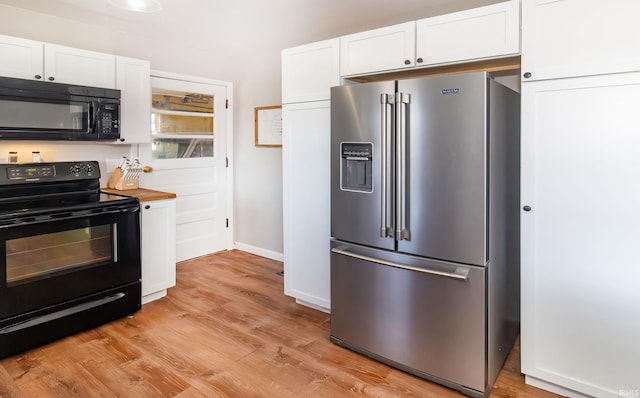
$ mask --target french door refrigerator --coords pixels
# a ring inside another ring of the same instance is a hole
[[[458,390],[469,396],[487,396],[515,340],[519,327],[519,94],[496,82],[487,72],[471,73],[338,86],[331,89],[331,341],[413,374]]]

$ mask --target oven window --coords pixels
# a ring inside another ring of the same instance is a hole
[[[115,224],[107,224],[26,237],[6,240],[7,282],[8,286],[38,279],[42,279],[74,271],[79,269],[102,265],[117,261],[115,246]]]

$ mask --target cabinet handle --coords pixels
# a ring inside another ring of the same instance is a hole
[[[417,58],[417,63],[422,63],[423,62],[423,58]]]
[[[411,63],[411,61],[407,59],[404,61],[405,66],[406,65],[410,65]]]
[[[532,73],[530,72],[525,72],[523,75],[523,77],[527,79],[532,77]]]
[[[528,212],[532,210],[531,206],[525,205],[523,208],[524,211]]]
[[[40,75],[35,75],[34,78],[36,79],[40,79],[43,77]]]
[[[149,209],[152,207],[149,205],[145,205],[144,207],[145,209]]]
[[[49,77],[48,78],[49,81],[53,81],[56,79],[52,76],[51,76]]]

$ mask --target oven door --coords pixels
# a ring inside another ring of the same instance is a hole
[[[0,321],[21,314],[60,304],[99,292],[141,280],[139,206],[138,202],[125,205],[110,206],[106,204],[99,207],[74,211],[61,210],[43,215],[22,215],[19,222],[0,228]]]

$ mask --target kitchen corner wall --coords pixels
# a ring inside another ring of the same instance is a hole
[[[237,248],[276,259],[282,259],[283,246],[282,233],[282,173],[280,148],[254,147],[254,107],[280,105],[280,48],[248,53],[239,49],[236,54],[215,53],[127,33],[7,6],[0,4],[0,34],[8,35],[84,49],[149,60],[152,69],[234,82],[234,151],[232,159],[234,169],[235,201],[235,240]],[[45,161],[84,160],[99,160],[103,174],[108,174],[106,159],[136,153],[137,148],[126,145],[0,141],[0,158],[7,156],[10,150],[20,151],[20,162],[30,161],[31,151],[40,150]]]

